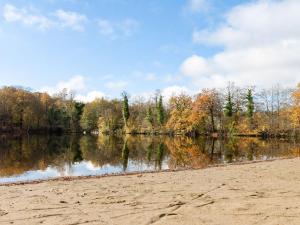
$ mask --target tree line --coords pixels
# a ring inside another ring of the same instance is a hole
[[[0,89],[0,132],[10,132],[19,134],[25,132],[80,132],[81,130],[80,121],[82,113],[84,109],[84,104],[74,100],[74,96],[65,89],[58,94],[51,96],[47,93],[33,92],[25,89],[13,87],[4,87]]]
[[[227,88],[221,90],[213,89],[203,89],[198,94],[191,96],[184,93],[172,96],[167,102],[158,90],[153,96],[147,100],[140,98],[131,99],[127,92],[123,92],[120,99],[112,99],[100,98],[85,104],[74,100],[74,94],[64,90],[55,95],[51,96],[46,93],[33,92],[21,88],[11,87],[4,87],[0,89],[0,132],[92,132],[110,134],[156,134],[187,135],[192,136],[201,135],[226,136],[230,135],[261,136],[295,136],[300,134],[300,84],[295,88],[283,88],[278,85],[268,89],[242,88],[229,83]]]

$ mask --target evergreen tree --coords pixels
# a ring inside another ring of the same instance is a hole
[[[83,113],[84,107],[85,105],[83,103],[77,102],[72,102],[72,108],[70,114],[70,127],[72,132],[78,132],[80,129],[80,120]]]
[[[233,115],[233,105],[234,105],[232,101],[232,95],[230,91],[228,91],[228,93],[225,106],[224,109],[224,113],[226,117],[232,117]]]
[[[163,125],[165,118],[165,114],[163,106],[163,97],[160,95],[158,100],[156,108],[157,108],[157,120],[160,125]]]
[[[126,126],[127,126],[127,122],[130,116],[129,108],[128,99],[128,94],[125,92],[122,93],[123,99],[122,113],[125,125]]]
[[[153,124],[153,115],[151,107],[148,107],[147,112],[146,119],[152,126]]]
[[[254,110],[254,103],[253,99],[252,90],[250,89],[249,88],[246,96],[247,104],[247,114],[248,118],[252,119],[253,118]]]

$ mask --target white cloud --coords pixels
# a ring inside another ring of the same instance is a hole
[[[96,98],[109,97],[109,96],[104,93],[100,91],[87,91],[87,80],[84,76],[78,75],[71,77],[69,80],[65,81],[60,81],[54,86],[46,86],[40,89],[39,91],[48,93],[51,95],[57,94],[58,93],[65,89],[67,90],[67,92],[75,94],[75,100],[80,101],[85,103],[90,102],[96,99]]]
[[[6,22],[19,22],[27,26],[35,26],[40,29],[44,30],[48,29],[54,25],[53,21],[52,21],[46,17],[37,13],[24,8],[20,9],[15,7],[15,6],[10,4],[6,4],[3,8],[3,16]]]
[[[294,85],[300,81],[300,30],[296,28],[300,26],[300,1],[290,0],[281,1],[269,0],[263,0],[237,6],[232,9],[226,14],[225,19],[216,29],[195,31],[192,37],[196,43],[208,45],[218,45],[225,49],[208,58],[196,55],[191,56],[184,61],[181,66],[181,71],[185,76],[190,76],[195,84],[200,87],[217,87],[226,85],[228,81],[232,81],[239,85],[256,85],[265,87],[279,83],[283,85]]]
[[[99,30],[101,35],[108,37],[113,40],[122,37],[128,37],[132,35],[137,29],[139,25],[138,21],[135,21],[137,20],[126,18],[128,19],[121,20],[123,21],[116,22],[105,19],[98,19],[97,23],[98,23]]]
[[[188,94],[189,92],[187,88],[183,86],[179,86],[175,85],[174,86],[170,86],[165,88],[161,91],[161,93],[163,97],[165,102],[169,102],[168,101],[172,96],[176,96],[182,94]]]
[[[182,64],[181,67],[181,72],[186,75],[194,77],[196,76],[196,77],[200,75],[209,75],[211,71],[211,69],[210,69],[207,61],[205,58],[195,55],[193,55],[185,60]]]
[[[90,102],[91,102],[96,99],[99,98],[107,97],[108,96],[103,93],[104,92],[96,91],[90,91],[92,92],[88,92],[86,95],[78,94],[75,96],[75,100],[80,101],[85,103]]]
[[[87,18],[85,15],[70,11],[65,11],[61,9],[60,9],[55,12],[55,16],[57,17],[59,22],[62,27],[69,27],[74,30],[77,31],[81,32],[84,31],[84,23],[87,22]]]
[[[66,11],[60,9],[50,15],[54,15],[54,17],[44,16],[39,13],[31,8],[18,8],[11,4],[6,4],[3,8],[3,17],[5,21],[10,23],[17,22],[22,24],[26,26],[36,27],[41,30],[47,30],[51,28],[64,28],[68,27],[76,31],[84,31],[84,23],[88,20],[86,16],[82,14],[76,13],[78,12]]]
[[[67,89],[67,91],[72,92],[77,92],[84,91],[86,88],[86,84],[85,79],[83,76],[79,75],[72,77],[67,81],[62,81],[58,82],[55,86],[51,87],[52,86],[46,86],[40,89],[42,90],[39,91],[46,92],[52,95],[57,93],[63,90],[63,89]]]
[[[160,90],[160,94],[163,96],[163,100],[164,104],[167,104],[171,97],[180,95],[181,94],[194,94],[194,92],[184,86],[172,85],[174,86],[169,86],[164,88]],[[144,91],[146,92],[137,93],[131,96],[130,100],[133,102],[136,101],[140,101],[145,102],[151,100],[153,101],[155,97],[155,92],[150,92]]]
[[[128,85],[128,82],[124,81],[110,81],[112,82],[107,82],[105,85],[107,88],[115,90],[120,90],[124,88]]]
[[[283,40],[295,39],[295,37],[299,38],[300,34],[300,30],[294,28],[300,25],[299,24],[300,15],[299,12],[300,2],[295,0],[287,0],[283,1],[271,0],[262,0],[242,5],[235,7],[225,15],[225,22],[216,29],[212,31],[206,30],[195,31],[193,36],[194,42],[201,43],[225,46],[227,48],[240,48],[252,46],[263,46]]]
[[[199,12],[203,12],[207,11],[210,7],[210,3],[209,5],[208,0],[188,0],[187,7],[188,10],[192,12],[199,13]]]

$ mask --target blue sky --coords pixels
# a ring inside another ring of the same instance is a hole
[[[240,85],[249,85],[255,83],[263,87],[272,76],[274,82],[295,85],[300,79],[295,78],[300,65],[298,57],[293,56],[298,54],[300,36],[298,15],[299,1],[291,0],[282,1],[274,0],[253,1],[231,0],[226,1],[210,0],[102,0],[95,1],[79,0],[0,0],[0,85],[19,85],[53,93],[64,87],[71,89],[82,99],[86,100],[101,95],[119,97],[122,90],[126,90],[133,95],[147,96],[157,89],[163,90],[166,95],[183,91],[193,93],[205,87],[220,87],[230,80]],[[276,16],[284,16],[291,29],[280,28],[282,24],[274,25],[272,21],[276,20]],[[275,59],[272,51],[280,51],[282,56]],[[294,73],[293,77],[284,73]]]

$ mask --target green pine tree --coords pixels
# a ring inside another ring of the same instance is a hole
[[[250,120],[252,120],[254,112],[254,103],[252,91],[251,89],[248,89],[246,97],[247,103],[247,115]]]
[[[163,98],[160,94],[157,104],[157,120],[159,124],[159,125],[163,125],[165,118],[165,114],[163,104]]]
[[[123,102],[122,111],[123,118],[125,125],[126,126],[127,126],[127,122],[130,116],[129,108],[128,99],[128,94],[125,92],[122,93],[123,98]]]
[[[153,123],[153,115],[151,107],[148,107],[147,112],[146,119],[151,125],[152,127]]]
[[[232,101],[232,95],[230,91],[229,91],[227,96],[226,103],[224,109],[224,113],[226,117],[232,117],[233,115],[233,107],[234,105]]]

